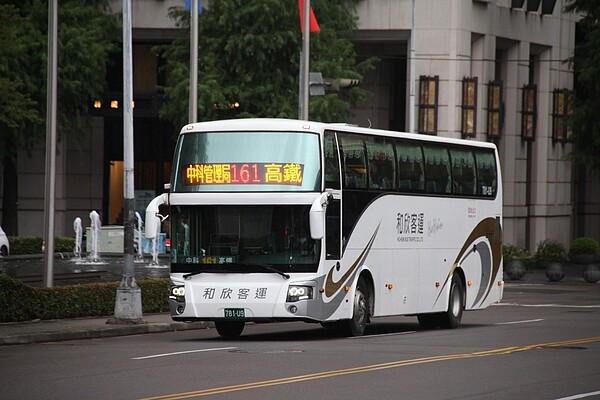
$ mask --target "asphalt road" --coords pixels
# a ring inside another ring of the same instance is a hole
[[[500,399],[584,399],[600,398],[600,285],[584,285],[508,284],[503,302],[485,310],[465,313],[461,327],[455,330],[420,330],[415,317],[386,318],[369,325],[365,336],[358,338],[341,338],[317,325],[298,323],[261,324],[249,325],[238,340],[224,341],[211,329],[43,344],[0,347],[0,399],[183,399],[187,398],[230,399]]]

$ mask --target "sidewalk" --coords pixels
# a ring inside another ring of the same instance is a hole
[[[168,313],[152,314],[142,316],[145,323],[139,324],[106,324],[110,317],[63,319],[57,320],[41,320],[11,323],[0,323],[0,346],[5,345],[38,343],[71,340],[98,338],[153,333],[178,331],[194,329],[205,329],[213,325],[207,322],[198,322],[190,323],[174,322]]]
[[[214,325],[209,322],[200,322],[190,323],[174,322],[168,313],[143,315],[143,319],[147,323],[141,324],[121,325],[107,324],[109,317],[65,319],[59,320],[42,320],[13,323],[0,323],[0,345],[24,344],[107,337],[188,330],[193,329],[206,329]],[[581,284],[590,285],[583,279],[581,266],[566,265],[565,270],[565,276],[560,282],[550,282],[547,278],[544,270],[539,270],[528,271],[522,280],[516,281],[506,279],[506,287],[514,287],[520,284],[565,285]]]

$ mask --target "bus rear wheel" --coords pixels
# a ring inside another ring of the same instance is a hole
[[[448,308],[445,312],[421,314],[417,314],[418,321],[422,329],[434,329],[438,327],[445,329],[456,329],[460,324],[464,308],[465,299],[464,294],[464,287],[462,281],[456,273],[452,279],[450,289]]]
[[[436,313],[429,313],[427,314],[418,314],[417,316],[419,324],[422,329],[435,329],[439,324],[439,315]]]
[[[460,324],[464,308],[465,299],[464,298],[464,290],[462,282],[459,276],[455,274],[452,279],[450,291],[448,309],[445,313],[441,313],[439,322],[441,327],[447,329],[456,329]]]
[[[245,326],[245,321],[234,321],[216,320],[215,325],[218,334],[224,338],[233,339],[231,338],[236,338],[240,336]]]

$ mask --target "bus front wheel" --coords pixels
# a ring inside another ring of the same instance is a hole
[[[368,287],[365,280],[363,278],[359,278],[355,293],[353,308],[353,315],[351,319],[343,321],[343,331],[348,336],[363,336],[369,317],[369,302]]]
[[[243,330],[245,325],[245,321],[236,321],[216,320],[215,325],[218,334],[224,338],[235,338],[240,336]]]

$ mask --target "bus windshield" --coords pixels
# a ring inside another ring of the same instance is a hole
[[[320,241],[313,240],[310,236],[308,222],[309,205],[272,205],[250,206],[246,205],[226,206],[213,206],[171,206],[171,272],[193,273],[208,272],[267,272],[275,270],[282,272],[316,272],[320,253]]]
[[[195,192],[284,191],[319,191],[321,178],[319,135],[314,133],[298,132],[245,132],[191,132],[180,135],[176,148],[173,166],[177,166],[173,171],[172,181],[172,192]]]

